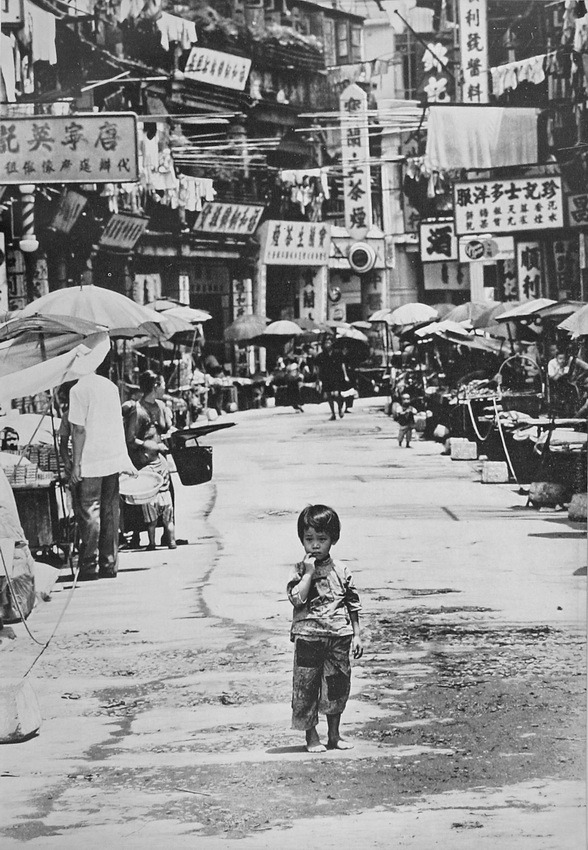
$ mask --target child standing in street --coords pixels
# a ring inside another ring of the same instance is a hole
[[[351,676],[350,652],[355,659],[362,657],[363,651],[359,621],[360,601],[352,576],[344,564],[331,558],[330,549],[340,538],[340,519],[333,509],[324,505],[312,505],[305,508],[298,517],[298,535],[306,554],[304,560],[296,565],[287,586],[288,597],[294,608],[290,639],[295,643],[292,706],[292,728],[306,731],[306,750],[311,753],[325,752],[327,748],[343,750],[352,748],[352,744],[340,737],[340,718],[349,697]],[[327,715],[328,739],[326,747],[321,743],[317,729],[319,711]]]
[[[415,422],[416,409],[412,406],[410,394],[404,392],[401,397],[401,403],[394,415],[394,419],[399,423],[398,441],[398,445],[401,446],[404,439],[407,447],[405,448],[409,448]]]

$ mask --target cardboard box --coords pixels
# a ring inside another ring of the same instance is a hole
[[[477,443],[470,441],[464,439],[460,442],[454,442],[452,439],[451,448],[451,460],[460,460],[469,461],[477,459]]]
[[[486,460],[482,462],[481,477],[481,482],[485,484],[501,484],[509,482],[509,476],[508,467],[506,462],[490,461]]]

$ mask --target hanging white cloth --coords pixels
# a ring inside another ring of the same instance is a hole
[[[24,27],[26,41],[31,44],[32,61],[45,61],[52,65],[57,64],[57,58],[55,42],[56,38],[56,19],[54,15],[38,7],[30,0],[24,0]]]
[[[161,45],[164,50],[169,50],[170,42],[175,42],[179,43],[183,50],[189,50],[193,44],[197,42],[197,35],[195,23],[184,19],[166,12],[162,12],[156,23],[156,25],[161,35]]]
[[[427,126],[426,160],[428,167],[434,170],[447,169],[481,169],[533,163],[537,163],[537,110],[533,108],[522,108],[439,106],[431,106]]]
[[[2,84],[3,88],[0,94],[0,100],[3,102],[14,102],[16,99],[16,73],[13,42],[10,37],[2,33],[0,36],[0,69],[2,77]]]

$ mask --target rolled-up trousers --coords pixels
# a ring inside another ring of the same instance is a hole
[[[341,714],[345,708],[350,691],[351,671],[350,656],[351,636],[311,638],[295,637],[292,707],[292,729],[307,730],[317,725],[319,712],[326,715]]]
[[[95,572],[97,568],[116,572],[118,565],[118,544],[120,507],[119,500],[119,475],[116,473],[108,476],[83,478],[77,487],[77,515],[80,538],[79,557],[79,568],[82,573]]]

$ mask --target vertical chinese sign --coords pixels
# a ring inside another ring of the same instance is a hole
[[[536,241],[517,242],[516,250],[517,262],[517,273],[519,288],[519,301],[525,301],[542,297],[544,290],[544,274],[542,253],[540,243]]]
[[[343,91],[340,97],[341,137],[344,194],[345,226],[353,241],[364,239],[372,223],[368,122],[367,95],[358,85],[352,84]]]
[[[461,63],[463,76],[462,91],[462,99],[463,103],[478,104],[487,103],[489,99],[489,72],[488,49],[487,0],[459,0],[459,24]]]
[[[235,279],[232,281],[233,301],[233,319],[246,315],[251,314],[253,311],[252,279]]]

